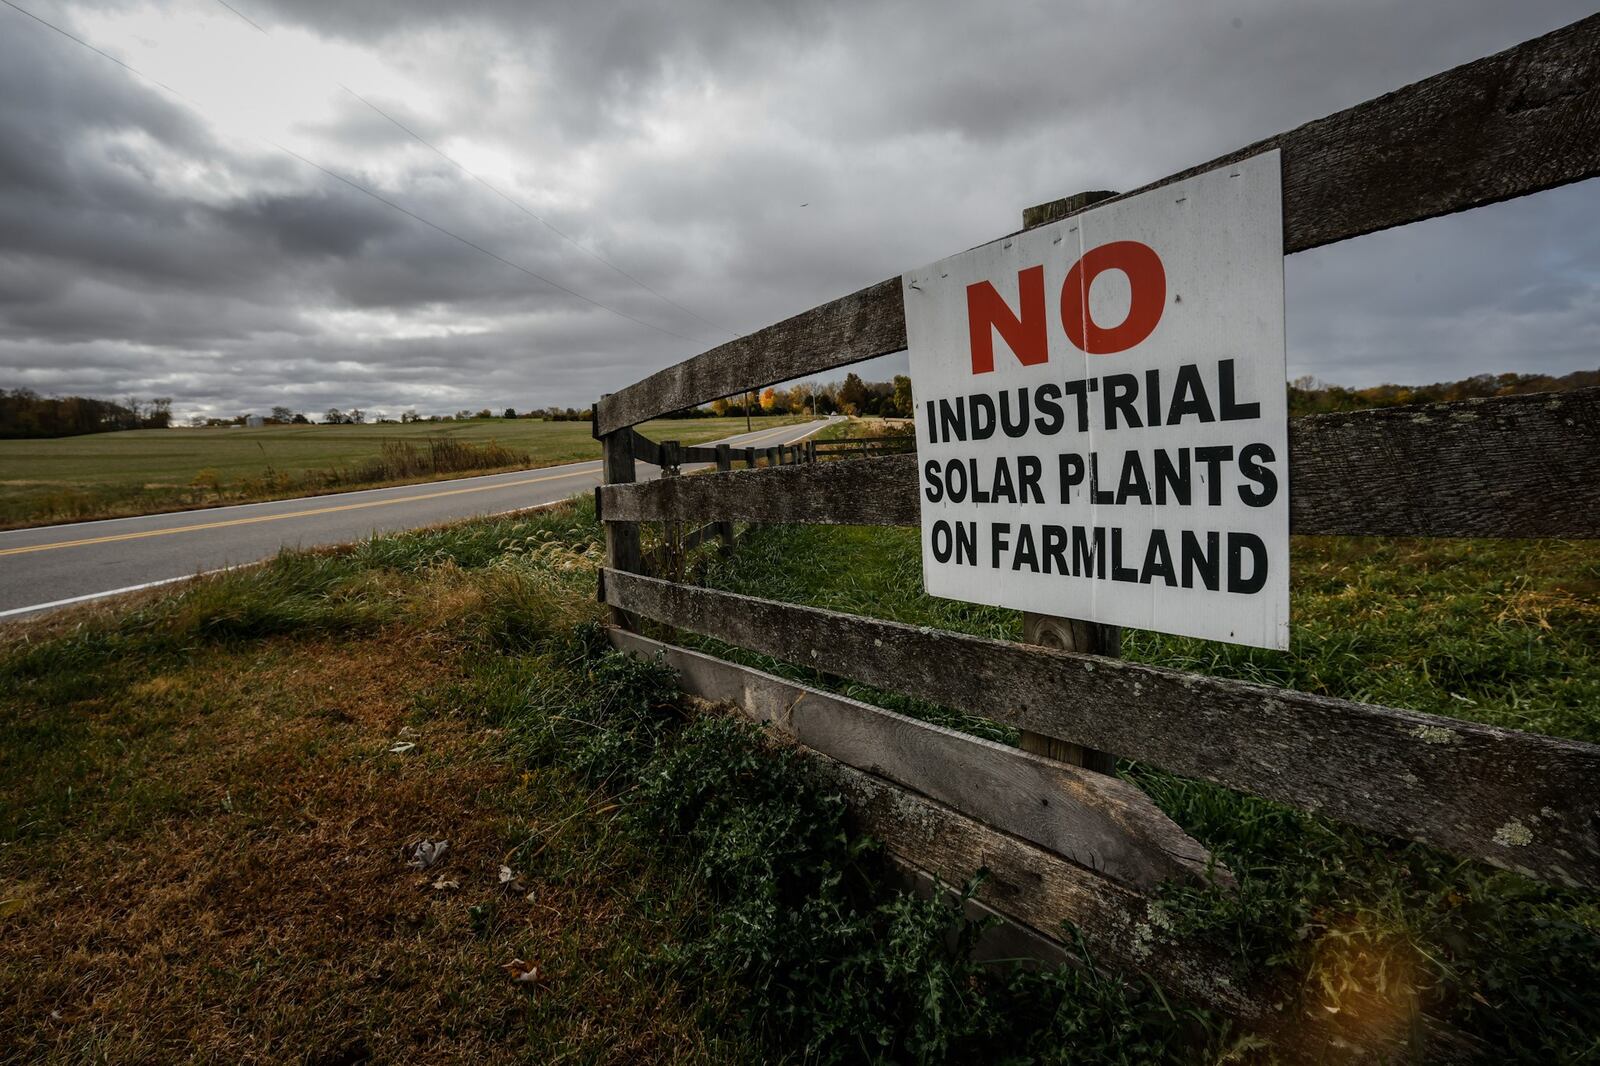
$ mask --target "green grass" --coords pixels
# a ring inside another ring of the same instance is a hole
[[[482,419],[451,423],[280,426],[126,431],[46,440],[0,440],[0,527],[133,514],[293,495],[306,491],[305,480],[330,472],[351,471],[379,456],[386,441],[423,442],[436,435],[482,444],[492,441],[531,456],[534,467],[599,457],[590,422]],[[743,417],[650,421],[639,428],[649,437],[699,443],[745,432]],[[756,430],[804,421],[796,416],[765,416],[751,420]],[[274,480],[294,483],[288,491],[274,491]]]

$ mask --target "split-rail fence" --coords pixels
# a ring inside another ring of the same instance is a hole
[[[613,642],[641,654],[666,656],[692,692],[734,704],[820,755],[860,819],[914,878],[958,886],[986,868],[976,905],[1004,917],[1035,951],[1050,952],[1074,926],[1101,958],[1156,976],[1166,988],[1247,1019],[1268,1019],[1274,996],[1238,985],[1207,952],[1167,937],[1150,909],[1150,889],[1169,877],[1227,877],[1132,784],[1095,770],[1097,753],[1112,753],[1566,886],[1600,887],[1600,747],[1453,719],[1117,660],[1115,636],[1067,621],[1050,648],[981,638],[712,590],[646,573],[639,523],[692,524],[731,543],[733,522],[918,525],[916,456],[897,454],[820,463],[810,446],[769,455],[653,444],[631,427],[670,412],[905,349],[901,280],[896,276],[719,346],[600,399],[593,416],[605,453],[605,484],[596,495],[608,542],[600,595],[614,612]],[[1281,152],[1285,255],[1553,188],[1600,174],[1600,16],[1595,16],[1155,182],[1148,189],[1275,148]],[[1509,538],[1600,537],[1600,388],[1298,418],[1290,429],[1291,530],[1297,534]],[[641,635],[641,620],[1007,723],[1023,730],[1029,751],[993,744]],[[635,483],[635,460],[717,462],[717,472]],[[1085,194],[1025,211],[1024,229],[1065,218],[1112,194]],[[1429,1054],[1448,1059],[1448,1033]]]

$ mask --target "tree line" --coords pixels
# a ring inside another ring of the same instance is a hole
[[[1417,386],[1388,384],[1356,389],[1327,383],[1306,375],[1287,385],[1291,416],[1576,389],[1600,386],[1600,370],[1584,370],[1562,375],[1505,373],[1477,375],[1464,379]],[[911,418],[914,414],[910,377],[898,374],[889,382],[868,382],[852,371],[841,381],[767,388],[741,396],[728,397],[664,416],[668,418],[743,417],[747,414],[844,415]],[[0,389],[0,438],[45,438],[134,429],[164,429],[172,426],[171,398],[104,400],[78,396],[43,397],[32,389]],[[383,416],[370,419],[380,424],[454,422],[493,418],[583,422],[592,418],[591,408],[549,406],[520,412],[509,406],[498,416],[488,408],[445,415],[422,415],[411,409],[394,418]],[[268,415],[221,418],[196,415],[188,421],[193,426],[359,424],[370,420],[364,409],[331,407],[316,420],[287,406],[274,406]]]
[[[1288,384],[1289,411],[1291,415],[1313,414],[1535,393],[1564,391],[1600,385],[1600,370],[1574,372],[1560,377],[1543,374],[1482,374],[1460,380],[1417,386],[1386,384],[1359,389],[1354,389],[1322,382],[1309,375],[1298,378]]]
[[[28,388],[0,389],[0,438],[52,438],[120,430],[168,428],[171,420],[171,398],[139,399],[129,398],[120,402],[76,396],[45,397]]]

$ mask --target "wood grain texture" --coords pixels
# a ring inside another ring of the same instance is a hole
[[[678,672],[684,691],[714,702],[731,703],[784,738],[911,789],[1131,887],[1149,890],[1169,879],[1207,879],[1208,852],[1164,815],[1141,790],[1125,781],[944,728],[704,654],[620,630],[610,630],[611,644],[645,659],[659,658]]]
[[[1269,1009],[1259,998],[1238,984],[1218,956],[1168,934],[1163,920],[1147,897],[941,804],[819,754],[819,769],[838,789],[863,830],[883,841],[891,856],[957,887],[968,883],[982,870],[988,871],[976,898],[1012,920],[1052,938],[1064,939],[1063,923],[1069,923],[1082,932],[1098,960],[1125,971],[1147,973],[1165,988],[1240,1018],[1259,1018]]]
[[[1116,658],[1121,656],[1121,627],[1081,619],[1023,611],[1023,643],[1059,650]],[[1108,775],[1116,773],[1116,755],[1046,735],[1023,730],[1018,745],[1024,750]]]
[[[630,434],[634,456],[637,461],[643,461],[659,467],[662,463],[662,445],[639,433],[635,430],[631,430]]]
[[[1539,192],[1600,174],[1600,14],[1135,189],[1127,197],[1275,148],[1282,151],[1285,254],[1291,254],[1380,230]],[[906,347],[899,277],[888,279],[677,364],[600,401],[596,408],[597,432],[603,433],[723,396],[846,365]],[[1051,221],[1076,213],[1071,203],[1041,206],[1054,212]]]
[[[1600,387],[1572,391],[1303,417],[1290,422],[1290,529],[1297,534],[1600,538]],[[915,455],[898,455],[604,489],[605,513],[642,521],[670,517],[830,524],[918,526],[918,469]]]
[[[669,516],[718,518],[775,523],[785,522],[860,525],[915,525],[919,523],[916,456],[902,455],[885,458],[845,460],[701,475],[667,484],[663,482],[601,490],[605,515],[634,520],[658,520]]]
[[[1600,387],[1566,392],[1495,398],[1294,419],[1291,423],[1291,528],[1293,532],[1398,535],[1589,538],[1600,536]]]
[[[1600,885],[1600,747],[1446,718],[1078,654],[1058,652],[609,572],[603,584],[609,604],[740,647],[934,702],[1286,803],[1389,835],[1417,840],[1532,876],[1570,885]]]
[[[642,570],[643,564],[639,527],[636,522],[608,520],[604,522],[607,566],[614,570],[636,572]],[[633,434],[630,430],[603,436],[603,481],[609,484],[629,484],[635,481],[636,471]],[[628,625],[628,619],[620,612],[612,611],[612,621],[620,625]],[[603,503],[602,493],[597,489],[596,497],[597,515]]]
[[[735,528],[733,520],[715,522],[716,532],[720,542],[723,555],[730,555],[735,543]],[[732,468],[732,456],[730,444],[720,444],[715,447],[715,457],[716,469],[720,472],[730,472]]]
[[[1111,190],[1090,190],[1024,209],[1023,214],[1023,230],[1033,229],[1075,215],[1098,203],[1115,198],[1120,194]]]

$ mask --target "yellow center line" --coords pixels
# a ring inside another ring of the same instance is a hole
[[[173,534],[207,530],[392,505],[580,477],[592,476],[598,471],[582,470],[564,474],[544,476],[440,491],[409,496],[213,522],[4,549],[0,549],[0,556],[9,556],[56,549],[110,543]]]

